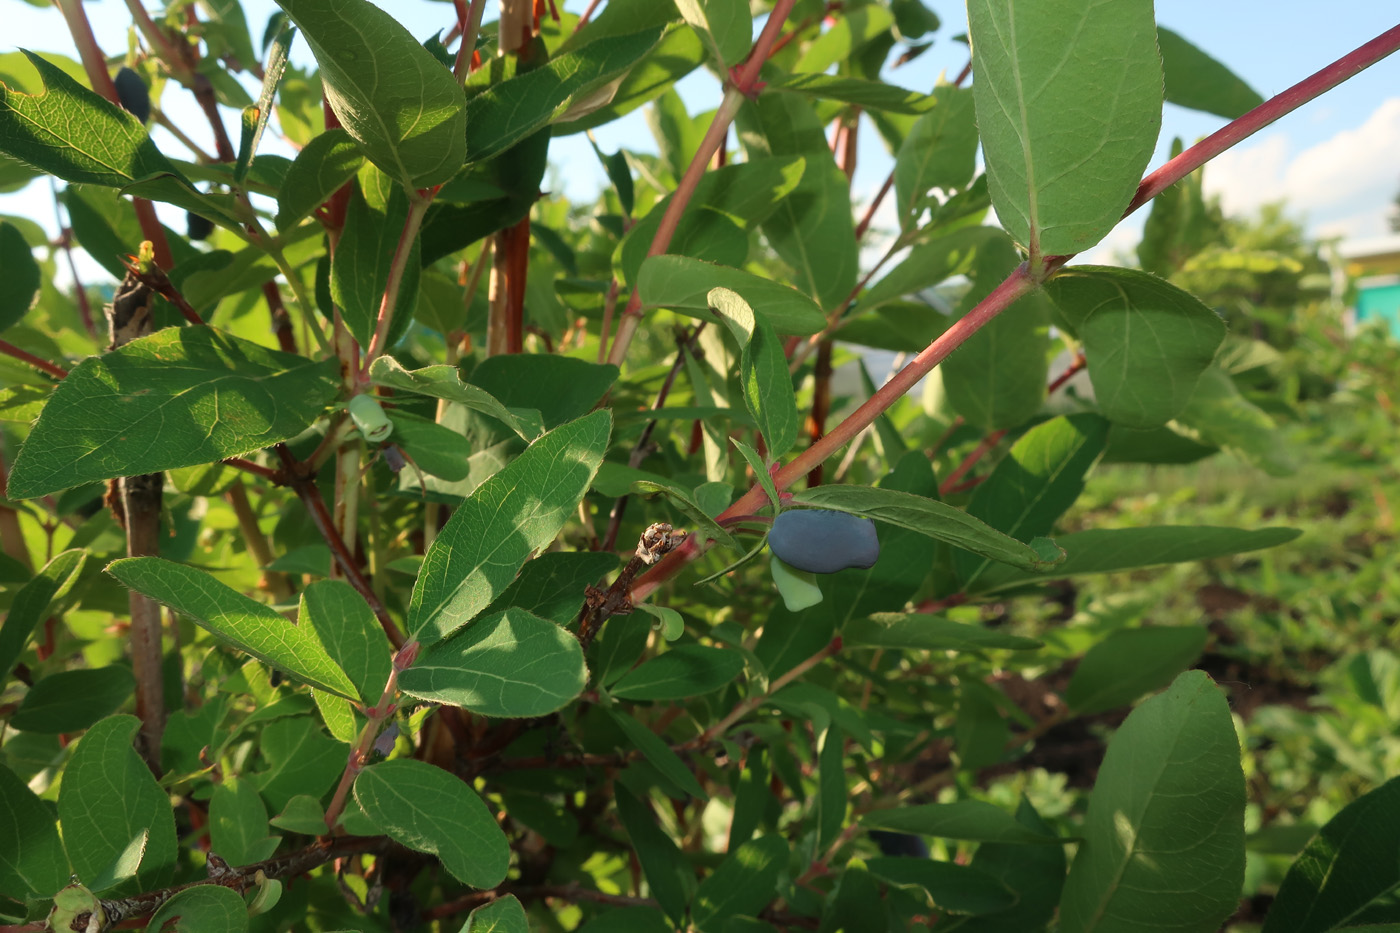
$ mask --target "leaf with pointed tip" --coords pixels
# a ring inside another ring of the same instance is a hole
[[[649,728],[638,721],[629,713],[607,710],[610,717],[627,738],[660,773],[689,795],[703,801],[709,798],[690,769],[668,745],[665,741]]]
[[[796,495],[793,504],[846,512],[893,524],[957,546],[997,561],[1025,570],[1044,572],[1053,568],[1062,556],[1056,557],[1056,547],[1038,548],[1035,541],[1028,545],[995,530],[968,513],[939,501],[891,489],[846,485],[813,487]]]
[[[1051,579],[1093,573],[1106,573],[1165,564],[1209,559],[1281,545],[1298,537],[1301,530],[1283,527],[1251,529],[1205,526],[1151,526],[1142,528],[1096,529],[1059,536],[1055,540],[1067,555],[1063,562],[1052,568],[1049,575],[1040,577],[1009,567],[988,567],[974,588],[976,592],[985,592],[1042,579]]]
[[[426,645],[443,639],[471,620],[510,584],[519,568],[532,554],[551,543],[589,487],[606,450],[611,428],[611,416],[605,409],[563,425],[542,436],[513,461],[483,483],[459,506],[425,555],[410,601],[408,620],[409,635]]]
[[[79,578],[87,556],[86,551],[74,549],[58,554],[14,595],[4,622],[0,626],[0,681],[7,680],[10,671],[21,654],[33,630],[48,612],[50,605],[71,590]]]
[[[767,88],[795,93],[818,99],[837,100],[869,109],[906,114],[922,114],[937,107],[935,97],[877,81],[860,78],[811,73],[782,74],[768,82]]]
[[[506,895],[472,911],[460,933],[529,933],[528,917],[519,900],[513,895]]]
[[[49,898],[69,882],[69,866],[52,812],[24,782],[4,765],[0,765],[0,889],[14,896],[24,894],[35,899]]]
[[[507,839],[486,805],[468,783],[444,770],[413,759],[396,759],[369,766],[355,779],[354,796],[371,820],[391,838],[413,850],[437,856],[452,875],[464,883],[480,889],[491,889],[505,879],[511,855]]]
[[[228,644],[310,686],[353,700],[359,699],[357,688],[309,631],[293,624],[273,609],[230,588],[204,571],[153,556],[120,559],[109,564],[106,571],[129,587],[180,612]]]
[[[205,464],[250,452],[295,437],[315,420],[338,391],[338,363],[333,359],[317,361],[268,349],[210,327],[172,327],[133,341],[120,348],[84,360],[58,385],[15,461],[8,491],[13,498],[33,498],[88,482]]]
[[[1191,933],[1213,933],[1237,907],[1245,871],[1245,782],[1240,760],[1240,749],[1227,700],[1209,676],[1199,670],[1182,673],[1168,690],[1136,708],[1111,739],[1090,798],[1081,843],[1065,882],[1060,901],[1060,928],[1066,933],[1153,928],[1169,915],[1173,929]]]
[[[1147,626],[1116,631],[1090,649],[1077,666],[1064,693],[1065,704],[1078,715],[1093,715],[1123,706],[1150,692],[1161,689],[1199,658],[1208,638],[1208,631],[1202,626]]]
[[[784,455],[796,441],[800,424],[795,393],[783,344],[772,325],[761,319],[756,319],[752,338],[744,347],[741,355],[740,380],[745,405],[753,416],[767,445],[768,455],[776,459]]]
[[[1263,102],[1263,98],[1246,83],[1225,66],[1176,33],[1158,26],[1157,37],[1163,63],[1165,98],[1170,103],[1230,119],[1236,119]]]
[[[278,0],[280,4],[308,41],[319,65],[326,99],[345,130],[358,142],[370,161],[408,188],[424,188],[447,181],[464,165],[466,148],[465,95],[449,69],[445,68],[389,13],[364,0]]]
[[[968,6],[977,117],[993,201],[1000,221],[1015,240],[1030,250],[1033,262],[1044,256],[1078,253],[1096,244],[1117,224],[1134,193],[1156,143],[1161,120],[1162,74],[1152,0],[1040,0],[1030,4],[1009,0],[970,0]]]
[[[920,213],[920,206],[933,188],[960,189],[966,187],[973,177],[978,138],[971,90],[940,84],[930,99],[935,104],[913,124],[897,152],[894,173],[895,205],[902,230],[911,230]]]
[[[702,931],[718,930],[725,919],[732,916],[755,914],[773,900],[779,876],[787,866],[789,847],[782,835],[770,834],[744,843],[726,857],[709,877],[705,878],[696,890],[693,911],[694,924]]]
[[[868,828],[980,842],[1057,845],[1065,841],[1052,833],[1038,831],[1020,823],[1010,814],[990,803],[971,798],[950,803],[917,805],[868,813],[861,820],[861,825]]]

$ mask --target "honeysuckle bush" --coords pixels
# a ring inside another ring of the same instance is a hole
[[[616,0],[581,15],[510,0],[483,26],[483,0],[444,5],[443,32],[416,37],[367,0],[287,0],[263,30],[230,1],[134,12],[133,40],[92,35],[79,0],[57,0],[83,60],[19,51],[0,56],[0,180],[13,189],[50,175],[71,228],[54,244],[24,217],[0,222],[5,479],[0,776],[0,917],[10,930],[364,930],[1115,930],[1220,928],[1245,893],[1247,789],[1229,684],[1194,669],[1209,632],[1181,616],[1073,625],[1063,580],[1204,560],[1229,569],[1298,535],[1262,520],[1211,525],[1059,522],[1113,465],[1177,463],[1228,454],[1263,475],[1293,469],[1282,435],[1296,383],[1256,379],[1270,344],[1295,339],[1284,304],[1255,332],[1239,302],[1209,306],[1179,284],[1228,263],[1184,262],[1212,245],[1197,170],[1208,158],[1395,49],[1394,29],[1267,102],[1183,37],[1157,28],[1150,2],[968,3],[969,69],[922,94],[881,80],[948,28],[918,0],[860,3]],[[1324,930],[1396,920],[1398,788],[1378,767],[1283,876],[1264,930]],[[597,152],[611,185],[590,205],[542,192],[551,142],[645,108],[657,149]],[[892,154],[893,231],[871,230],[875,206],[851,204],[857,137],[874,132]],[[1165,99],[1233,122],[1145,178]],[[1082,794],[1046,768],[1065,729],[1115,729]],[[1152,201],[1140,268],[1065,264]],[[816,509],[808,521],[788,566],[763,547],[778,513]],[[724,93],[715,112],[690,115],[674,82],[707,71]],[[106,301],[64,273],[77,249],[120,281]],[[193,93],[209,125],[174,125],[162,101]],[[834,512],[874,521],[880,548],[844,540]],[[1295,810],[1254,807],[1250,830],[1289,829]],[[883,383],[861,348],[893,351],[908,362]],[[862,242],[883,231],[884,256],[862,266]],[[287,50],[304,41],[318,69],[289,65]],[[164,151],[147,135],[146,119],[172,130]],[[296,157],[258,151],[280,134]],[[813,575],[824,553],[849,569]],[[184,210],[187,236],[162,223]]]

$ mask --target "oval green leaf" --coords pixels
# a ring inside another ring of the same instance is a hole
[[[305,35],[318,62],[326,99],[345,130],[358,142],[369,160],[408,188],[421,188],[445,182],[464,165],[466,149],[465,95],[453,75],[406,30],[395,17],[366,0],[278,0],[281,7]]]
[[[110,665],[99,668],[56,672],[36,682],[25,696],[9,721],[11,726],[22,731],[52,734],[76,732],[117,711],[134,690],[135,680],[129,669],[120,665]]]
[[[1188,404],[1201,376],[1213,360],[1227,332],[1224,321],[1196,297],[1149,273],[1121,268],[1075,265],[1051,280],[1046,289],[1068,327],[1082,342],[1099,410],[1112,421],[1134,428],[1157,428],[1178,415]]]
[[[84,360],[58,385],[14,463],[8,491],[13,498],[34,498],[84,483],[208,463],[244,454],[294,437],[314,421],[337,392],[338,364],[334,359],[317,361],[268,349],[209,327],[172,327],[131,342],[118,349]]]
[[[1197,660],[1208,638],[1207,629],[1199,626],[1151,626],[1114,632],[1087,652],[1076,669],[1065,691],[1065,701],[1078,715],[1092,715],[1125,705],[1148,693],[1165,687],[1178,674]]]
[[[1079,0],[1039,0],[1033,4],[1005,0],[969,0],[968,11],[973,58],[975,103],[992,198],[1000,221],[1016,241],[1029,249],[1033,263],[1043,256],[1077,253],[1094,245],[1117,224],[1135,190],[1154,148],[1161,120],[1162,72],[1156,41],[1156,25],[1152,0],[1116,0],[1110,3],[1084,3]]]
[[[486,805],[468,783],[441,769],[413,759],[396,759],[367,767],[355,780],[354,796],[370,819],[389,837],[413,850],[437,856],[452,875],[464,883],[480,889],[492,889],[505,879],[510,859],[509,842]]]
[[[605,409],[559,427],[542,436],[513,461],[477,488],[458,508],[426,554],[410,602],[408,618],[410,636],[426,644],[440,640],[471,620],[511,583],[517,571],[532,554],[552,542],[589,487],[606,450],[611,428],[611,416]]]
[[[164,933],[242,933],[248,929],[248,909],[241,896],[230,888],[215,884],[201,884],[179,892],[160,906],[147,925],[147,929]]]
[[[476,621],[461,634],[437,644],[412,667],[400,674],[399,685],[404,692],[425,700],[461,707],[484,716],[522,718],[537,717],[556,711],[577,697],[586,683],[587,673],[578,639],[554,623],[521,609],[509,609]]]
[[[1088,805],[1083,840],[1066,879],[1060,903],[1060,924],[1064,933],[1151,929],[1169,915],[1174,931],[1214,933],[1238,905],[1245,867],[1244,818],[1246,795],[1239,746],[1228,703],[1214,682],[1202,671],[1180,674],[1169,690],[1137,707],[1110,741]]]

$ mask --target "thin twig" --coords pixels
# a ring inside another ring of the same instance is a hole
[[[6,341],[0,340],[0,352],[30,365],[59,379],[63,379],[68,375],[68,371],[57,365],[27,352]]]

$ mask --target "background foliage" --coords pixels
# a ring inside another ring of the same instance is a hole
[[[174,3],[154,18],[137,3],[127,53],[104,56],[77,0],[58,0],[83,59],[18,51],[0,57],[0,187],[13,191],[48,175],[70,226],[54,244],[26,217],[0,218],[0,479],[0,675],[0,929],[666,931],[1326,930],[1396,926],[1400,664],[1391,645],[1396,343],[1380,330],[1342,334],[1343,289],[1281,204],[1249,219],[1226,218],[1200,187],[1209,140],[1143,181],[1165,99],[1227,118],[1244,135],[1331,86],[1317,75],[1269,102],[1155,19],[1150,2],[969,3],[970,67],[923,95],[880,80],[947,30],[921,1],[614,0],[582,17],[510,0],[483,26],[483,0],[443,5],[445,33],[418,38],[366,0],[287,0],[264,29],[232,2]],[[658,152],[595,150],[612,184],[589,204],[544,191],[550,143],[645,107]],[[858,134],[878,133],[895,163],[878,203],[853,211],[849,184]],[[1065,265],[1148,200],[1152,211],[1138,253],[1118,266]],[[168,94],[197,98],[209,126],[174,127],[189,152],[161,152],[146,133]],[[672,85],[703,68],[725,87],[716,112],[691,115]],[[73,282],[77,249],[122,283],[115,289]],[[1361,68],[1400,45],[1394,29],[1338,65]],[[162,224],[152,201],[187,211],[186,236]],[[316,71],[287,64],[287,48],[305,40]],[[296,157],[258,153],[266,134],[281,134]],[[871,229],[887,197],[898,229]]]

